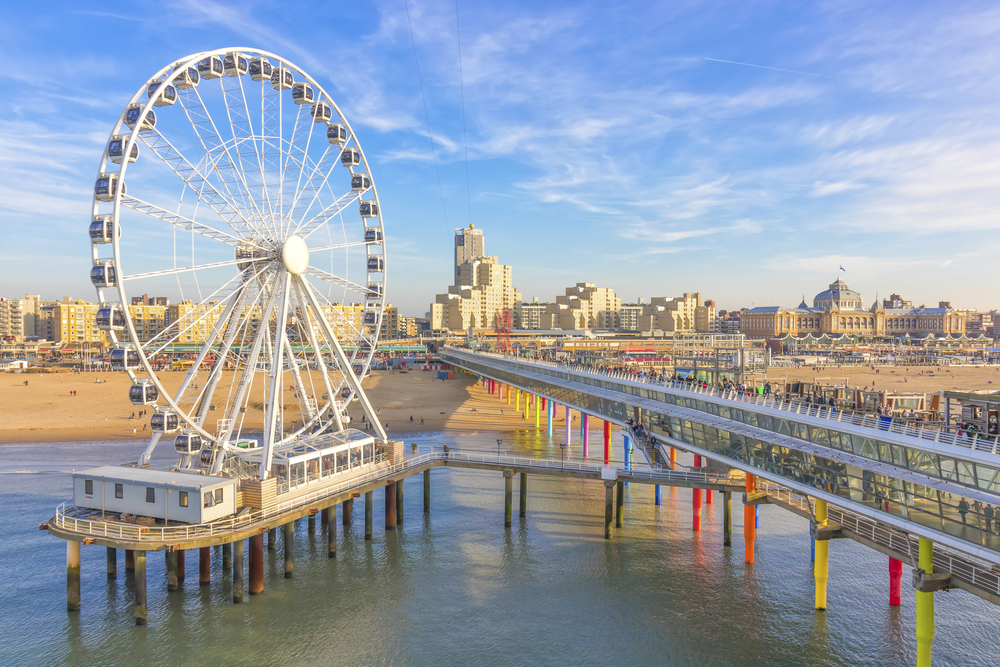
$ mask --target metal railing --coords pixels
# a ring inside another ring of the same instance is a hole
[[[57,507],[53,523],[63,529],[80,534],[136,542],[175,542],[216,536],[247,529],[329,497],[393,477],[402,471],[438,461],[496,465],[502,468],[523,468],[535,470],[564,471],[600,476],[604,462],[584,462],[472,451],[435,449],[361,475],[352,476],[339,483],[321,485],[312,492],[298,494],[279,502],[272,508],[247,512],[206,523],[171,526],[151,526],[111,521],[104,518],[91,518],[96,510],[72,506],[66,501]],[[731,478],[716,471],[667,470],[641,465],[628,470],[617,466],[617,475],[623,478],[710,485],[732,485]]]
[[[828,522],[838,524],[845,529],[881,546],[909,556],[910,564],[916,569],[915,557],[919,550],[919,538],[892,528],[867,517],[833,506],[828,506]],[[996,596],[1000,596],[1000,572],[993,564],[970,555],[941,545],[935,542],[933,546],[934,570],[950,572],[953,577]],[[781,502],[812,514],[809,498],[803,494],[771,482],[758,478],[755,487]]]
[[[721,389],[697,383],[680,382],[673,380],[655,380],[649,377],[626,372],[597,369],[565,363],[557,363],[540,360],[523,361],[519,358],[485,352],[473,352],[448,348],[445,353],[452,353],[491,357],[516,366],[540,366],[565,371],[565,380],[572,380],[569,374],[586,375],[644,384],[700,396],[706,396],[773,409],[795,414],[833,421],[933,442],[961,447],[981,452],[1000,455],[1000,437],[977,433],[971,436],[958,427],[936,425],[927,429],[924,425],[916,426],[912,422],[846,411],[829,406],[812,404],[799,401],[789,401],[733,389]]]

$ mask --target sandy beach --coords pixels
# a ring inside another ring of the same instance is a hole
[[[129,419],[138,409],[128,401],[129,379],[122,373],[76,373],[27,374],[0,373],[0,443],[141,438],[149,417]],[[376,371],[365,382],[365,388],[382,424],[388,424],[388,433],[500,431],[514,431],[533,427],[533,418],[527,421],[510,405],[491,396],[469,376],[459,373],[454,380],[440,381],[433,371],[388,372]],[[836,367],[821,369],[771,369],[767,377],[772,381],[784,382],[798,380],[872,388],[893,392],[934,392],[946,389],[973,390],[1000,390],[1000,370],[992,367],[915,367],[883,368]],[[246,429],[261,429],[263,414],[259,403],[252,402],[246,418]],[[181,372],[164,372],[161,377],[168,390],[177,390],[184,376]],[[349,408],[356,427],[361,425],[362,411],[357,401]],[[565,424],[562,414],[556,424]],[[295,407],[286,403],[286,410]]]
[[[23,374],[1,373],[0,383],[0,443],[14,443],[136,438],[143,436],[143,426],[148,424],[148,417],[129,419],[139,409],[128,401],[129,378],[122,373],[95,373]],[[454,380],[438,380],[434,371],[389,372],[376,370],[363,385],[384,426],[388,423],[388,431],[404,433],[440,431],[468,432],[477,430],[516,431],[530,426],[511,405],[492,397],[468,375],[459,373]],[[249,429],[261,429],[263,412],[251,402],[246,424]],[[183,379],[182,372],[164,372],[161,377],[168,390],[176,390]],[[355,426],[361,427],[362,409],[355,401],[349,410]],[[556,423],[565,423],[561,414]],[[286,403],[287,410],[295,407]]]

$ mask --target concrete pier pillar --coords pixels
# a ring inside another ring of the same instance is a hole
[[[75,541],[67,540],[67,564],[66,568],[67,576],[67,611],[72,612],[79,611],[81,606],[80,577],[80,559],[81,543]]]
[[[276,550],[277,542],[277,529],[273,528],[267,531],[267,546],[268,550]]]
[[[723,547],[730,547],[732,544],[732,494],[728,491],[722,492],[723,512],[724,534]]]
[[[210,574],[211,552],[210,547],[203,547],[199,549],[199,585],[210,585]]]
[[[662,503],[662,491],[660,485],[654,485],[654,504],[659,507]]]
[[[605,489],[605,539],[611,539],[613,535],[614,486],[615,484],[614,480],[604,480]]]
[[[169,551],[165,552],[167,591],[173,591],[178,590],[179,586],[177,575],[177,551]]]
[[[316,518],[314,514],[309,514],[307,518],[307,529],[309,534],[315,533],[316,527]]]
[[[336,505],[327,508],[328,521],[327,524],[328,550],[328,558],[332,559],[336,558],[337,544],[336,511]]]
[[[249,595],[255,595],[262,594],[264,590],[264,541],[263,534],[257,534],[249,538]]]
[[[617,487],[616,510],[616,519],[615,524],[617,528],[623,527],[624,517],[624,493],[625,485],[622,480],[617,480]]]
[[[134,551],[135,569],[135,610],[134,612],[136,625],[147,625],[147,590],[146,567],[146,551]]]
[[[430,469],[426,469],[423,474],[423,509],[424,513],[429,513],[430,509],[431,490],[430,479]]]
[[[582,425],[581,425],[583,449],[583,454],[584,458],[589,457],[589,415],[581,413],[581,419]]]
[[[815,589],[815,608],[819,611],[825,611],[827,607],[827,595],[829,540],[819,539],[815,545],[815,560],[814,567]],[[827,504],[826,500],[816,499],[815,504],[815,520],[819,526],[827,526]]]
[[[352,514],[354,499],[351,498],[344,501],[341,506],[342,516],[342,525],[347,526],[351,525],[352,519]]]
[[[384,488],[385,508],[385,530],[395,529],[397,524],[396,519],[396,483],[390,480]]]
[[[125,550],[124,564],[126,572],[134,572],[135,568],[134,555],[134,550]]]
[[[755,506],[749,505],[744,505],[744,530],[745,552],[745,563],[750,564],[754,564],[754,549],[756,525],[755,524]],[[747,473],[745,484],[745,491],[747,495],[755,492],[755,476]]]
[[[519,490],[519,516],[526,517],[527,511],[527,473],[525,472],[520,473]]]
[[[934,592],[922,592],[918,590],[916,594],[916,611],[917,667],[930,667],[931,661],[932,645],[935,633],[934,604]],[[927,574],[933,574],[933,544],[931,540],[921,537],[919,541],[919,552],[918,567]]]
[[[106,555],[107,565],[107,577],[109,580],[113,580],[117,578],[117,550],[113,547],[108,547]]]
[[[889,602],[890,606],[901,606],[901,584],[903,569],[903,565],[902,561],[889,557],[889,564],[890,589]]]
[[[292,578],[294,571],[294,522],[290,521],[284,525],[284,574],[285,578]]]
[[[222,565],[224,570],[229,570],[233,564],[232,543],[224,543],[222,546],[222,551],[223,561]]]
[[[509,528],[512,524],[512,483],[513,471],[509,469],[503,470],[504,484],[504,526]]]
[[[232,587],[234,603],[241,603],[244,599],[244,541],[241,539],[236,541],[232,544],[233,550]]]
[[[329,524],[329,518],[330,508],[323,508],[321,511],[321,526],[325,526]],[[335,505],[334,508],[335,510]]]
[[[373,491],[368,491],[365,495],[365,540],[371,540],[373,535]]]
[[[604,445],[604,461],[607,466],[610,462],[610,427],[611,425],[609,421],[605,420],[603,425]]]

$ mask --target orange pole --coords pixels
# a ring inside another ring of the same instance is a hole
[[[676,464],[677,456],[675,448],[671,447],[669,450],[669,455],[670,465],[672,470],[676,470]]]
[[[755,507],[750,505],[744,505],[744,528],[745,550],[745,562],[748,564],[754,564],[755,522]],[[746,477],[745,490],[747,494],[755,492],[755,476],[747,473]]]

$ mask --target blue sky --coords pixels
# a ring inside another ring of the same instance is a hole
[[[228,46],[260,47],[294,61],[324,85],[349,118],[372,164],[385,218],[390,266],[388,299],[409,315],[420,315],[451,280],[452,229],[472,223],[486,231],[487,252],[514,266],[515,285],[529,298],[547,300],[578,281],[612,287],[626,301],[698,290],[724,308],[770,304],[795,305],[840,275],[869,300],[895,292],[928,306],[949,299],[955,307],[997,308],[1000,243],[1000,5],[984,2],[494,3],[458,3],[461,31],[461,87],[455,2],[408,2],[423,86],[421,94],[404,0],[369,3],[141,2],[6,4],[0,35],[0,228],[4,229],[2,295],[94,298],[86,233],[94,178],[109,130],[133,92],[160,68],[190,53]],[[432,155],[425,100],[441,184]],[[469,153],[466,168],[462,106]]]

